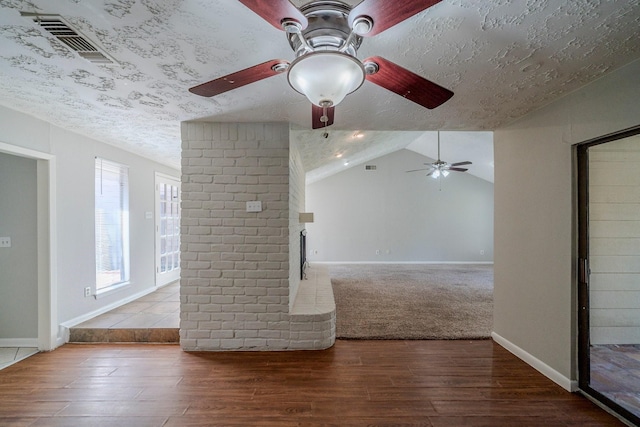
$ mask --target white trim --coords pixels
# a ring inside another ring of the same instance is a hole
[[[159,193],[159,183],[166,183],[178,187],[178,209],[180,209],[181,196],[181,179],[156,171],[154,182],[154,231],[155,241],[154,253],[155,285],[159,288],[180,279],[181,266],[168,272],[160,273],[161,254],[160,256],[161,239],[160,235],[161,219]]]
[[[93,295],[95,299],[100,299],[115,293],[126,289],[131,287],[131,281],[125,281],[111,285],[107,287],[96,291],[94,295]]]
[[[0,347],[38,347],[38,338],[0,338]]]
[[[311,259],[307,258],[307,261],[311,264],[327,265],[350,264],[396,264],[419,265],[436,265],[440,264],[457,265],[466,265],[470,264],[479,265],[492,265],[495,263],[492,261],[485,262],[475,261],[314,261]]]
[[[37,265],[38,277],[37,281],[38,293],[38,331],[37,346],[39,350],[52,350],[59,345],[60,340],[57,324],[58,319],[57,304],[57,270],[56,195],[56,159],[54,155],[6,143],[0,142],[0,151],[11,155],[33,159],[37,160],[36,171],[37,199]]]
[[[65,329],[65,330],[100,315],[117,308],[123,305],[154,292],[158,288],[152,287],[147,289],[110,304],[109,304],[91,312],[89,312],[77,317],[69,320],[60,324],[61,328]]]
[[[180,176],[177,177],[172,175],[160,172],[155,171],[156,178],[157,177],[159,177],[165,179],[173,180],[178,182],[179,184],[181,181],[181,180]]]
[[[37,151],[14,145],[0,142],[0,151],[8,154],[39,160],[37,159],[50,160],[55,159],[55,156],[47,153]]]
[[[57,282],[57,265],[56,186],[56,159],[53,157],[47,160],[43,159],[37,160],[38,212],[38,283],[38,298],[39,312],[38,316],[39,330],[38,334],[39,342],[38,346],[39,350],[53,350],[56,346],[58,339]]]
[[[491,335],[494,341],[544,375],[569,392],[574,392],[579,390],[578,381],[572,380],[563,375],[547,364],[501,336],[494,332]]]

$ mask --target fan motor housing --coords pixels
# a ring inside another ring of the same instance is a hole
[[[349,38],[351,31],[348,21],[348,15],[352,8],[348,5],[339,1],[318,1],[307,4],[299,9],[308,18],[308,25],[302,32],[302,36],[310,47],[315,51],[336,51],[341,50],[345,53],[355,57],[362,42],[362,37],[358,35]],[[289,44],[296,54],[297,57],[308,53],[296,34],[291,34],[287,33]],[[345,43],[349,39],[349,46],[343,47]]]

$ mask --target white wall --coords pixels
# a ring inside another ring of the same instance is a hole
[[[292,308],[295,301],[300,283],[300,256],[301,252],[300,243],[300,233],[305,228],[305,224],[300,224],[299,219],[299,213],[304,212],[305,202],[305,173],[299,151],[295,145],[290,143],[289,150],[289,307]]]
[[[291,202],[290,173],[294,172],[294,188],[301,185],[301,168],[291,166],[289,134],[289,125],[281,123],[232,123],[182,122],[183,143],[182,158],[183,169],[181,193],[183,202],[181,226],[182,244],[180,345],[187,351],[318,349],[329,348],[335,342],[335,309],[325,312],[292,313],[290,303],[289,265],[297,265],[297,252],[291,260],[290,249],[297,247],[297,236],[291,236],[291,231],[299,230],[297,209],[302,197],[300,187],[294,197],[297,202]],[[246,212],[246,201],[261,201],[261,212]],[[298,268],[295,281],[299,282]],[[297,211],[290,215],[291,207]]]
[[[496,334],[523,351],[566,380],[576,379],[575,358],[576,339],[575,312],[575,226],[573,204],[572,144],[640,124],[640,61],[636,61],[565,97],[560,100],[494,132],[495,194],[494,330]]]
[[[0,339],[36,339],[38,331],[38,302],[37,298],[38,280],[37,274],[36,195],[36,160],[0,153],[0,237],[11,237],[11,248],[0,248]]]
[[[409,170],[421,168],[428,158],[408,150],[400,150],[366,163],[377,167],[376,171],[367,171],[362,164],[307,186],[306,211],[314,213],[314,223],[307,224],[308,236],[307,247],[309,261],[333,262],[493,262],[493,184],[466,173],[453,172],[439,182],[420,172],[405,173]]]
[[[0,142],[31,149],[54,155],[56,159],[56,185],[57,209],[56,213],[57,257],[58,317],[57,324],[71,321],[137,294],[145,292],[155,286],[154,259],[154,220],[145,218],[145,212],[154,212],[154,179],[156,171],[178,177],[180,172],[115,147],[57,127],[30,116],[0,106]],[[95,285],[94,232],[94,160],[96,156],[129,165],[130,203],[131,287],[99,299],[83,297],[83,287]]]

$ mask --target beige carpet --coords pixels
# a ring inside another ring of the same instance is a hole
[[[493,320],[493,265],[397,264],[336,264],[329,266],[337,313],[336,337],[350,339],[485,339],[490,337]]]

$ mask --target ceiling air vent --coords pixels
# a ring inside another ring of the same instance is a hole
[[[89,40],[78,31],[74,29],[58,15],[41,15],[26,13],[22,13],[23,16],[28,16],[37,24],[46,30],[71,49],[83,58],[91,62],[101,64],[111,64],[116,62],[113,58],[97,47],[96,43]]]
[[[365,165],[365,170],[372,171],[377,169],[377,165]]]

